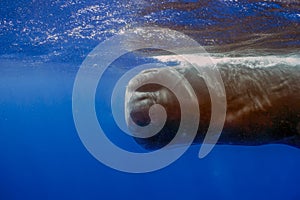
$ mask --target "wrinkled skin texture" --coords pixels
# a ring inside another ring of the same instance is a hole
[[[224,83],[227,101],[227,109],[226,118],[223,130],[217,144],[250,145],[277,144],[286,144],[300,148],[300,68],[281,65],[263,68],[251,68],[244,66],[236,67],[219,65],[218,68]],[[127,105],[130,116],[135,123],[141,126],[149,124],[150,120],[148,112],[152,105],[157,103],[162,105],[166,110],[168,117],[164,127],[158,134],[149,138],[136,138],[137,142],[147,149],[157,149],[162,147],[169,143],[176,133],[180,122],[180,109],[179,104],[174,94],[169,90],[161,85],[153,84],[147,84],[134,91]],[[210,96],[206,85],[203,79],[199,76],[194,68],[190,67],[178,67],[174,68],[185,77],[193,87],[198,99],[201,114],[198,131],[194,143],[201,143],[209,126],[211,114],[211,105]],[[143,79],[146,80],[149,74],[161,73],[160,69],[145,70],[132,79],[139,79],[139,85]],[[127,87],[130,88],[136,81],[131,81]]]

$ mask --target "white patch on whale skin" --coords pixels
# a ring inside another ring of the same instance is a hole
[[[300,60],[300,56],[298,55],[275,56],[255,56],[233,57],[229,57],[222,54],[218,54],[210,55],[209,59],[211,60],[210,62],[207,58],[207,55],[191,54],[188,55],[190,61],[196,60],[198,64],[200,60],[203,66],[205,66],[211,65],[212,62],[216,65],[221,64],[225,64],[235,66],[242,65],[246,67],[253,68],[261,68],[274,66],[280,64],[285,64],[289,66],[299,66]],[[181,57],[174,55],[164,55],[162,56],[155,56],[154,58],[162,62],[177,62],[182,66],[186,65],[187,61],[186,61]]]

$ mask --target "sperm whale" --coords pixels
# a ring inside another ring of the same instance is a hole
[[[216,65],[219,71],[224,83],[227,101],[227,107],[226,118],[222,132],[217,144],[254,146],[258,145],[273,144],[284,144],[300,148],[300,66],[290,66],[282,63],[264,68],[260,67],[250,67],[246,65],[231,66],[229,65]],[[158,69],[150,69],[141,72],[130,81],[127,87],[127,94],[131,96],[126,103],[127,117],[130,117],[134,123],[140,126],[145,126],[150,123],[149,110],[152,105],[159,104],[164,107],[167,115],[167,119],[163,127],[156,135],[146,138],[136,136],[135,140],[146,149],[153,150],[161,148],[169,143],[175,135],[180,123],[181,117],[180,106],[176,97],[169,89],[161,85],[153,83],[149,84],[142,84],[149,79],[167,72],[166,70]],[[188,66],[171,67],[186,78],[192,87],[196,94],[201,116],[196,137],[192,143],[196,144],[202,143],[209,125],[211,116],[211,101],[207,85],[203,79],[193,67]],[[127,123],[129,130],[133,124]],[[133,91],[132,88],[139,88]],[[141,87],[136,87],[138,83]]]

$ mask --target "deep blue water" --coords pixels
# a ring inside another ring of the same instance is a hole
[[[192,146],[181,158],[166,168],[146,174],[129,174],[110,169],[92,157],[80,141],[74,124],[72,112],[72,92],[74,80],[81,63],[91,50],[101,42],[123,29],[143,25],[157,25],[181,31],[195,39],[216,57],[241,57],[243,61],[246,54],[263,61],[267,59],[288,61],[291,65],[296,65],[299,57],[300,37],[299,27],[300,17],[300,5],[295,1],[220,1],[214,0],[195,2],[197,1],[137,1],[133,0],[115,1],[70,0],[64,1],[57,0],[50,1],[28,0],[14,1],[2,0],[0,4],[0,162],[0,199],[119,199],[123,198],[136,199],[299,199],[300,161],[300,150],[295,148],[283,145],[268,145],[255,147],[233,146],[216,146],[210,154],[202,160],[198,158],[199,145]],[[97,91],[96,102],[97,112],[106,114],[107,118],[99,118],[111,140],[125,148],[141,150],[132,138],[124,135],[116,126],[111,116],[109,96],[117,78],[127,70],[140,63],[147,63],[147,59],[130,56],[113,64],[102,81]]]

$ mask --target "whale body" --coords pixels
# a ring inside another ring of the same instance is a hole
[[[240,145],[254,146],[268,144],[284,144],[300,148],[300,66],[290,66],[282,63],[267,67],[250,67],[246,65],[239,65],[235,66],[225,65],[217,65],[225,87],[227,106],[226,118],[222,132],[217,144]],[[161,130],[155,135],[151,137],[145,138],[136,137],[135,140],[146,149],[153,150],[161,148],[168,144],[176,134],[180,123],[181,117],[180,105],[175,95],[167,88],[161,85],[153,83],[143,85],[150,77],[152,78],[166,71],[158,68],[143,71],[132,79],[129,83],[127,88],[127,92],[131,96],[126,103],[126,108],[128,115],[136,125],[145,126],[150,123],[149,110],[152,105],[159,104],[165,108],[167,116],[166,122]],[[177,66],[172,68],[185,77],[192,87],[196,94],[201,114],[197,134],[193,142],[194,144],[198,144],[202,143],[209,125],[211,116],[211,101],[207,85],[203,79],[192,66]],[[134,91],[130,88],[137,88],[136,84],[142,85]],[[129,130],[133,124],[127,123]]]

